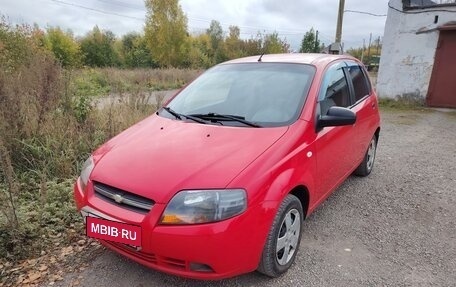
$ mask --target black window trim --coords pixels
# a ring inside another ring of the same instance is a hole
[[[334,66],[341,65],[347,85],[349,86],[350,102],[352,105],[352,99],[350,88],[350,82],[347,76],[347,71],[346,69],[348,65],[346,59],[340,59],[332,62],[327,65],[322,73],[322,75],[317,92],[317,95],[315,99],[315,114],[314,112],[315,119],[315,123],[319,122],[318,121],[318,118],[322,116],[321,113],[320,101],[319,98],[322,91],[325,78],[329,70],[333,68]],[[354,106],[351,105],[349,106],[345,108],[350,109]],[[318,130],[317,126],[315,130]]]
[[[365,71],[364,67],[358,63],[354,61],[345,61],[346,67],[344,67],[346,70],[346,76],[348,81],[351,97],[350,95],[351,103],[350,109],[356,106],[365,100],[370,96],[372,95],[372,86],[369,80],[368,81],[369,78]],[[366,95],[362,98],[357,101],[356,102],[356,97],[353,84],[353,79],[348,70],[351,66],[358,66],[363,74],[365,83],[368,89],[368,94]]]
[[[346,65],[348,66],[343,67],[343,70],[345,75],[349,90],[349,94],[350,104],[348,108],[351,109],[356,105],[355,100],[355,94],[354,89],[353,80],[349,72],[349,68],[350,66]]]

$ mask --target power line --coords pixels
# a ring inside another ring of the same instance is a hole
[[[252,35],[261,30],[268,31],[274,31],[281,34],[294,35],[300,34],[304,34],[306,32],[302,30],[288,30],[276,29],[271,27],[251,26],[241,26],[222,22],[218,22],[223,26],[227,27],[232,26],[236,26],[244,30],[252,30],[252,33],[247,32],[241,34],[250,34]],[[77,4],[67,2],[60,0],[48,0],[57,4],[61,4],[75,7],[104,14],[127,18],[137,20],[144,21],[144,19],[142,18],[116,13],[89,7]],[[203,18],[191,17],[187,16],[188,19],[198,22],[210,23],[213,20]],[[119,1],[110,3],[116,5],[144,11],[144,10],[138,8],[133,6],[127,5],[126,3]],[[111,1],[103,0],[96,0],[98,1],[107,3]]]
[[[145,12],[144,7],[140,7],[135,5],[133,6],[124,2],[120,1],[112,0],[96,0],[99,2],[105,3],[122,7],[129,8],[141,11]]]
[[[132,16],[125,15],[113,12],[110,12],[102,10],[89,7],[76,4],[62,1],[60,0],[48,0],[59,4],[61,4],[76,7],[82,9],[93,11],[104,14],[117,16],[132,19],[137,20],[144,21],[144,19]]]
[[[217,21],[223,26],[226,27],[232,26],[236,26],[243,29],[259,31],[260,30],[281,32],[293,34],[303,34],[307,32],[303,30],[297,29],[276,29],[271,27],[259,26],[242,26],[229,23]],[[145,12],[146,11],[138,6],[133,6],[123,1],[117,0],[97,0],[97,1],[116,5],[129,8],[134,9]],[[187,19],[198,22],[210,23],[216,19],[211,19],[198,17],[194,17],[186,13]],[[55,0],[60,2],[62,0]]]
[[[262,30],[269,31],[274,31],[288,33],[292,33],[303,34],[307,32],[307,31],[295,29],[277,29],[272,27],[258,26],[246,26],[223,22],[218,21],[221,26],[227,27],[232,26],[236,26],[242,29],[250,30],[254,30],[258,31]],[[208,19],[204,18],[192,17],[187,15],[187,18],[194,21],[199,22],[211,23],[214,19]]]
[[[236,26],[240,28],[250,30],[254,30],[259,31],[257,30],[278,31],[288,33],[305,33],[306,31],[298,29],[281,29],[279,30],[271,27],[259,26],[244,26],[236,25],[231,23],[221,22],[219,21],[220,25],[227,27],[232,26]],[[112,4],[119,6],[125,7],[138,10],[145,12],[146,11],[138,6],[134,6],[130,5],[125,2],[117,0],[98,0],[96,1]],[[186,14],[187,19],[198,22],[210,23],[216,19],[211,19],[198,17],[194,17],[189,14]]]
[[[384,14],[376,14],[368,12],[361,11],[351,10],[344,10],[344,12],[355,13],[368,15],[378,17],[385,17],[388,15]]]
[[[245,35],[249,35],[254,36],[259,32],[275,32],[281,36],[302,36],[307,32],[303,30],[276,29],[271,27],[257,26],[241,26],[227,23],[219,22],[221,25],[226,27],[231,26],[236,26],[244,30],[244,31],[239,34]],[[56,4],[65,5],[87,10],[108,15],[116,16],[131,19],[141,21],[145,20],[142,18],[131,16],[89,7],[60,0],[48,0]],[[145,11],[136,6],[131,6],[124,2],[120,1],[97,0],[97,1],[116,5],[124,7],[129,8]],[[192,17],[187,16],[188,19],[198,22],[210,23],[212,20],[204,18]],[[207,28],[194,27],[189,26],[190,29],[205,31]],[[328,38],[323,34],[321,34],[324,38]],[[252,32],[245,32],[246,29]]]

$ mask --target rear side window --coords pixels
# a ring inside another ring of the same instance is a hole
[[[362,69],[359,65],[353,65],[348,67],[348,70],[352,80],[353,84],[355,100],[355,102],[357,102],[366,96],[370,94],[370,89],[368,83],[368,81]]]

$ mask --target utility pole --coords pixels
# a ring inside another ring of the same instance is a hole
[[[379,35],[377,42],[377,55],[379,55],[380,43],[381,39]]]
[[[329,53],[332,54],[343,54],[343,48],[341,42],[342,34],[343,16],[344,12],[345,0],[339,0],[339,7],[337,23],[336,32],[335,42],[329,46]]]
[[[372,33],[370,33],[369,43],[368,47],[367,56],[369,63],[370,61],[370,53],[372,38]]]
[[[320,31],[316,30],[316,34],[315,43],[314,52],[316,53],[320,53],[319,48],[320,48],[318,42],[318,38],[319,32]]]
[[[335,42],[340,44],[341,42],[342,33],[343,17],[344,12],[345,0],[339,0],[339,7],[336,32]]]
[[[363,39],[363,46],[361,55],[361,59],[360,59],[363,64],[364,64],[364,58],[365,44],[365,39]]]

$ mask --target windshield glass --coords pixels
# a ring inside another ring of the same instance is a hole
[[[272,63],[261,63],[228,64],[217,66],[207,71],[177,95],[167,106],[181,115],[194,115],[205,118],[203,115],[227,115],[234,116],[263,127],[268,126],[281,126],[290,124],[298,118],[312,81],[315,69],[313,66],[300,64]],[[224,125],[243,126],[242,122],[211,116]],[[160,115],[172,118],[174,116],[162,111]]]

